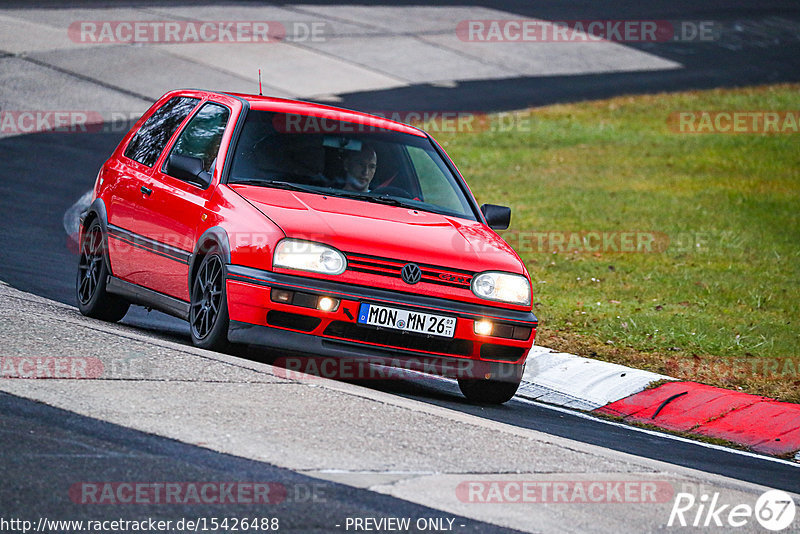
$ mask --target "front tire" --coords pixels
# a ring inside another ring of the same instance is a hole
[[[109,294],[106,290],[106,284],[109,273],[101,224],[96,218],[84,233],[80,246],[79,257],[79,263],[76,282],[76,293],[78,308],[81,313],[86,316],[111,322],[116,322],[122,319],[128,311],[130,303],[115,295]]]
[[[227,337],[229,321],[222,255],[214,248],[203,259],[198,269],[192,285],[189,320],[192,340],[194,345],[205,349],[224,352],[230,347]]]
[[[478,404],[485,404],[498,405],[506,402],[513,398],[520,384],[519,380],[510,382],[487,379],[459,378],[458,382],[460,390],[469,401]]]

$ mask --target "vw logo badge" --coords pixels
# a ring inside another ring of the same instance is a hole
[[[420,269],[417,264],[412,263],[404,265],[401,271],[401,277],[404,282],[411,285],[415,284],[419,282],[422,274]]]

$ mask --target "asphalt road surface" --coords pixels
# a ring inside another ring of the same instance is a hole
[[[100,517],[134,521],[149,519],[156,521],[197,521],[229,518],[267,520],[278,519],[279,531],[326,532],[345,529],[347,517],[407,517],[417,519],[449,519],[462,532],[511,532],[515,531],[452,515],[366,490],[320,480],[266,464],[214,452],[95,420],[0,392],[0,428],[4,458],[16,458],[15,463],[2,462],[3,485],[0,491],[3,518],[86,521]],[[149,484],[160,481],[197,481],[201,492],[203,482],[216,481],[219,485],[206,492],[212,501],[218,494],[219,503],[199,504],[186,489],[170,501],[164,488],[160,494],[151,489],[140,505],[116,501],[116,496],[126,497],[125,492],[109,497],[88,484],[113,480]],[[249,489],[258,484],[268,489],[257,493]],[[81,531],[74,527],[52,531]],[[247,488],[240,493],[239,486],[229,487],[237,483]],[[409,531],[418,532],[413,522]]]
[[[512,77],[463,80],[455,84],[410,83],[367,91],[338,92],[339,104],[357,109],[494,111],[625,94],[797,81],[800,77],[800,36],[797,32],[800,10],[796,2],[665,2],[661,4],[617,2],[539,3],[506,1],[478,4],[525,17],[556,20],[601,19],[713,20],[727,28],[744,27],[712,42],[685,42],[630,45],[634,49],[682,64],[682,68],[646,71]],[[15,457],[15,463],[0,460],[0,471],[7,483],[0,492],[3,512],[46,511],[58,516],[62,504],[45,502],[48,488],[68,481],[123,478],[186,480],[221,477],[278,481],[289,487],[308,488],[320,481],[262,463],[234,458],[47,407],[3,393],[0,397],[3,458]],[[97,170],[125,132],[108,123],[101,134],[39,133],[0,138],[0,210],[3,230],[0,234],[0,279],[21,290],[73,306],[76,252],[62,225],[65,211],[92,186]],[[360,384],[366,387],[481,417],[729,477],[796,492],[800,491],[797,467],[618,426],[518,400],[497,408],[476,407],[463,402],[454,384],[434,379],[386,384]],[[321,487],[327,499],[310,514],[307,501],[287,502],[273,509],[297,531],[329,530],[331,523],[349,515],[406,515],[416,517],[439,516],[440,512],[364,490],[324,482]],[[161,314],[134,307],[123,322],[148,335],[188,343],[186,324]],[[214,508],[155,509],[153,515],[165,518],[214,514]],[[2,93],[25,92],[5,70],[0,79]],[[458,517],[470,530],[487,531],[497,527]],[[150,96],[130,91],[124,96],[144,106]],[[80,85],[108,84],[81,74]],[[0,52],[0,60],[25,61],[29,59]],[[59,66],[59,73],[70,76],[68,67]]]

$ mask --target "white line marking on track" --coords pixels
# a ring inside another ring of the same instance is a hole
[[[588,413],[541,402],[528,399],[517,395],[512,400],[571,415],[581,418],[662,438],[701,446],[707,448],[787,465],[800,468],[800,450],[795,456],[795,461],[787,460],[709,443],[679,436],[673,434],[651,430],[624,423],[603,419]],[[450,382],[456,382],[451,379],[433,375],[426,375],[438,380]]]

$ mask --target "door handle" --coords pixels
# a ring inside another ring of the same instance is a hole
[[[142,193],[148,196],[152,194],[153,190],[142,185],[140,189]]]

